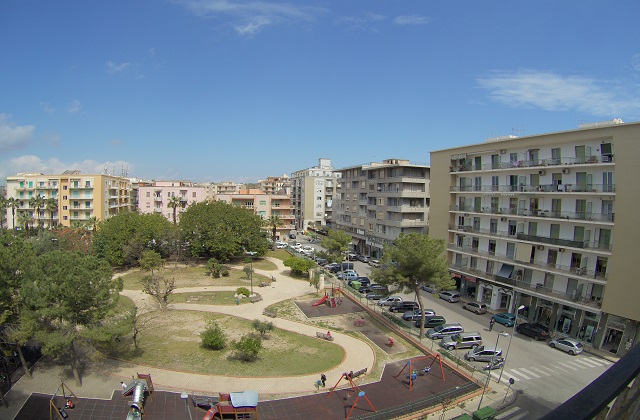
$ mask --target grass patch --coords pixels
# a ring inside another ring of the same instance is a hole
[[[278,249],[274,251],[272,250],[267,252],[266,256],[269,257],[276,258],[282,261],[283,261],[290,257],[290,253],[283,249]]]
[[[151,313],[143,315],[148,318],[147,326],[140,334],[140,345],[141,351],[137,354],[131,351],[113,355],[137,363],[141,363],[181,371],[233,376],[286,376],[310,374],[331,369],[343,361],[344,352],[341,347],[329,342],[275,328],[263,341],[264,348],[256,361],[248,363],[236,360],[231,358],[230,340],[238,340],[241,336],[254,331],[251,325],[251,321],[227,315],[204,313],[189,311],[170,311],[166,313]],[[205,329],[206,321],[211,319],[215,320],[229,337],[228,347],[219,351],[206,350],[200,346],[201,340],[199,335]]]
[[[235,291],[218,291],[216,292],[181,293],[172,294],[169,300],[172,303],[192,303],[197,304],[220,305],[236,305]],[[246,298],[240,301],[240,304],[245,304],[250,303],[250,299]]]

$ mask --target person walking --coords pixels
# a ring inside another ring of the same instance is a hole
[[[325,374],[324,373],[320,375],[320,378],[322,383],[322,387],[325,387],[326,385],[326,381],[327,379]]]
[[[489,331],[492,331],[493,327],[495,323],[495,319],[493,318],[491,318],[489,327]]]

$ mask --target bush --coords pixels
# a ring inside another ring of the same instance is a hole
[[[216,258],[210,258],[207,262],[206,266],[207,272],[210,275],[215,278],[219,278],[225,269],[223,267]]]
[[[244,335],[239,341],[232,343],[232,347],[235,351],[235,356],[240,359],[246,361],[254,361],[257,357],[259,353],[262,348],[262,342],[260,338],[252,334]]]
[[[248,297],[251,294],[249,290],[245,287],[240,287],[236,289],[236,295],[240,295],[240,294]]]
[[[221,271],[221,275],[224,277],[228,277],[230,274],[229,270],[225,268],[224,267]]]
[[[200,336],[202,340],[201,344],[203,348],[214,350],[218,350],[222,349],[226,346],[226,342],[227,338],[224,332],[218,325],[215,321],[209,321],[206,330],[202,332]]]
[[[260,336],[264,337],[266,333],[271,331],[275,328],[273,322],[267,321],[262,321],[258,319],[254,319],[252,323],[253,328],[260,333]]]

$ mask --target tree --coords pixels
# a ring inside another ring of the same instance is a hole
[[[56,240],[58,249],[63,250],[79,252],[83,254],[93,254],[93,248],[91,239],[86,229],[66,227],[61,227],[51,232]]]
[[[141,268],[145,271],[150,271],[151,275],[146,277],[142,280],[143,286],[143,292],[152,296],[158,301],[161,311],[163,312],[167,310],[168,302],[169,298],[175,289],[175,280],[156,275],[155,270],[161,270],[164,266],[164,262],[159,253],[149,250],[143,252],[139,262]]]
[[[170,197],[168,201],[167,206],[173,209],[173,221],[174,225],[177,225],[177,211],[178,207],[181,207],[181,198],[178,196],[176,196],[175,195]]]
[[[29,206],[36,209],[35,218],[35,223],[37,227],[40,227],[40,211],[45,205],[45,199],[44,197],[40,195],[36,195],[36,196],[30,198],[29,201]]]
[[[206,267],[207,271],[212,277],[217,278],[221,277],[222,269],[225,267],[215,258],[210,258],[207,262]]]
[[[279,215],[274,215],[272,214],[265,222],[266,225],[271,229],[272,249],[272,250],[276,251],[276,246],[277,228],[283,226],[284,224],[282,220],[280,219]]]
[[[267,334],[265,333],[272,331],[275,327],[273,323],[274,322],[266,321],[262,321],[258,319],[254,319],[252,322],[252,325],[255,330],[260,333],[260,336],[263,337]]]
[[[20,207],[21,202],[17,199],[14,197],[8,197],[7,202],[8,206],[11,208],[12,212],[12,224],[14,232],[16,228],[15,214],[16,216],[16,209]]]
[[[2,215],[0,218],[0,229],[4,229],[6,227],[4,223],[6,214],[6,211],[8,207],[8,199],[3,195],[1,196],[0,197],[0,211]]]
[[[98,219],[96,216],[92,216],[86,221],[85,226],[89,229],[90,229],[92,233],[95,233],[96,232],[99,220]]]
[[[419,291],[423,285],[433,284],[442,289],[453,289],[455,285],[448,270],[444,241],[440,239],[434,239],[421,234],[413,233],[406,235],[401,233],[392,246],[385,245],[380,263],[380,268],[372,270],[372,278],[380,284],[395,285],[401,288],[407,293],[414,293],[419,304],[422,313],[421,336],[424,336],[424,306]]]
[[[215,321],[212,320],[207,322],[207,328],[202,332],[200,336],[202,340],[202,347],[207,349],[216,350],[220,350],[226,347],[226,343],[227,339],[226,335],[222,329]]]
[[[50,223],[49,228],[52,229],[55,227],[54,224],[54,214],[58,209],[58,200],[55,198],[48,198],[45,202],[45,207],[46,211],[48,211],[50,215]]]
[[[328,236],[324,237],[321,242],[321,246],[333,257],[334,262],[340,263],[343,259],[342,254],[348,250],[352,239],[348,234],[340,230],[332,230],[329,231]],[[340,269],[344,278],[344,269],[341,263]]]
[[[53,251],[37,257],[30,268],[22,284],[21,293],[25,310],[21,313],[22,323],[34,322],[37,327],[34,336],[42,345],[43,354],[55,357],[64,357],[68,360],[77,386],[81,386],[79,367],[82,360],[95,354],[95,341],[102,339],[113,339],[113,337],[105,337],[104,323],[118,299],[119,293],[122,289],[122,279],[112,279],[112,271],[107,262],[90,255],[63,251]]]
[[[263,220],[251,210],[231,205],[221,201],[206,201],[192,204],[181,214],[179,224],[184,234],[184,240],[189,243],[191,254],[195,257],[214,257],[222,262],[228,261],[231,257],[241,255],[248,251],[252,251],[264,256],[268,247],[268,243],[263,231]]]
[[[164,261],[159,253],[151,250],[147,250],[143,251],[142,255],[139,261],[140,266],[142,270],[146,271],[150,271],[152,278],[154,275],[154,270],[158,270],[164,267]]]
[[[262,342],[260,338],[255,336],[252,334],[247,334],[242,337],[239,341],[232,343],[232,347],[235,351],[235,356],[240,359],[246,361],[254,361],[257,357],[262,348]]]
[[[30,225],[34,222],[34,219],[30,212],[25,210],[26,211],[21,211],[18,216],[18,220],[19,224],[23,225],[25,229],[25,235],[28,239],[29,235],[29,229]]]
[[[291,268],[293,274],[301,275],[306,273],[315,266],[315,262],[307,258],[295,257],[291,256],[283,262],[284,266]]]

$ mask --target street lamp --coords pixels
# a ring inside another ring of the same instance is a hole
[[[497,380],[498,384],[500,381],[502,376],[509,352],[510,347],[512,339],[516,332],[517,321],[518,317],[518,312],[526,307],[525,305],[520,305],[517,309],[515,314],[516,316],[514,322],[513,331],[510,337],[509,342],[507,349],[507,351],[505,355],[504,362],[502,365],[500,372],[499,377]]]
[[[491,358],[487,375],[487,379],[484,386],[480,401],[479,400],[478,410],[480,410],[483,399],[491,377],[491,369],[493,366],[496,352],[494,351]],[[506,332],[502,332],[498,334],[495,347],[494,346],[494,350],[498,350],[498,345],[499,339],[501,336],[505,337],[510,335]]]

